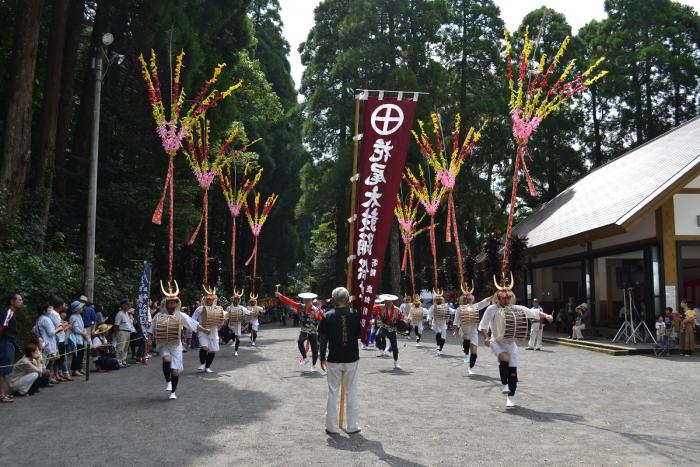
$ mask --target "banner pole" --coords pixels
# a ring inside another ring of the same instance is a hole
[[[149,261],[144,261],[145,264],[149,264],[148,290],[147,295],[146,301],[147,309],[147,323],[151,322],[150,310],[150,306],[149,304],[151,287],[152,275],[152,265]],[[147,365],[147,361],[146,357],[148,354],[152,343],[147,341],[148,333],[145,329],[143,333],[144,347],[143,361],[143,365]]]
[[[351,202],[349,223],[348,252],[348,258],[346,286],[347,290],[351,293],[352,287],[352,268],[353,264],[352,257],[354,253],[354,236],[355,224],[354,220],[356,207],[357,185],[356,175],[358,168],[359,142],[359,123],[360,101],[360,95],[355,95],[355,107],[353,149],[353,166],[351,180]],[[345,420],[345,378],[341,377],[339,409],[339,419],[338,426],[342,429]]]
[[[354,251],[354,232],[355,228],[354,219],[356,212],[357,182],[355,178],[358,168],[359,144],[359,123],[360,101],[360,96],[356,94],[355,99],[354,137],[353,140],[353,165],[351,181],[351,200],[349,226],[348,249],[348,257],[352,258]],[[353,260],[348,259],[346,287],[351,293],[352,285],[352,270]]]

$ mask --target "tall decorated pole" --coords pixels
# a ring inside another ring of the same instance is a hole
[[[417,178],[411,170],[407,167],[404,177],[411,189],[426,212],[430,219],[429,234],[430,245],[433,261],[433,277],[434,281],[433,288],[436,292],[439,288],[437,262],[437,248],[435,234],[435,217],[442,199],[446,193],[446,189],[438,178],[431,186],[426,179],[422,166],[419,166],[419,175]]]
[[[237,218],[241,213],[249,194],[261,178],[262,172],[260,168],[252,178],[249,177],[249,165],[246,165],[241,179],[240,184],[236,185],[236,181],[233,174],[233,161],[236,157],[232,157],[219,169],[219,180],[232,220],[231,243],[232,279],[232,291],[236,291],[236,224]],[[254,140],[243,148],[237,151],[237,156],[246,152],[249,147],[258,140]]]
[[[477,131],[472,126],[464,140],[460,145],[460,135],[461,117],[459,113],[455,116],[455,123],[452,135],[452,149],[448,159],[445,149],[439,117],[435,112],[431,116],[434,137],[437,143],[434,147],[425,129],[424,121],[419,121],[420,133],[412,132],[421,153],[435,173],[436,179],[446,192],[447,196],[447,209],[446,242],[450,244],[453,235],[456,252],[459,273],[460,287],[465,285],[458,225],[456,219],[456,211],[453,193],[458,175],[466,159],[480,138],[486,123]]]
[[[425,214],[418,219],[418,214],[419,204],[416,200],[415,193],[411,190],[407,202],[403,202],[398,194],[396,198],[396,205],[394,209],[394,214],[397,220],[404,245],[404,252],[401,267],[402,272],[406,272],[407,266],[409,271],[412,294],[416,295],[415,274],[412,247],[412,240],[429,228],[417,229],[425,216]]]
[[[255,284],[257,269],[258,243],[260,234],[272,208],[277,201],[278,197],[276,194],[271,194],[266,200],[260,212],[260,193],[256,193],[252,210],[247,200],[244,206],[245,213],[254,239],[254,245],[252,253],[244,265],[248,266],[252,259],[253,265],[253,269],[251,285],[251,295],[255,294]]]
[[[219,102],[228,97],[234,90],[240,86],[241,81],[222,92],[216,89],[210,91],[211,86],[216,83],[223,69],[227,65],[221,63],[216,67],[211,78],[207,80],[193,100],[188,110],[182,115],[185,99],[185,90],[180,88],[180,81],[184,55],[184,50],[176,57],[175,72],[170,84],[169,115],[166,116],[165,106],[161,92],[161,83],[159,78],[155,52],[152,49],[148,64],[142,54],[139,57],[143,77],[146,83],[153,116],[156,126],[156,132],[161,139],[162,145],[168,158],[168,167],[161,197],[152,216],[152,223],[160,225],[166,196],[168,195],[169,207],[168,282],[173,281],[174,235],[173,223],[174,219],[174,157],[182,147],[183,141],[190,136],[194,123],[198,117],[208,110],[217,106]]]
[[[526,157],[529,153],[527,146],[530,137],[538,128],[544,119],[576,95],[606,75],[608,71],[601,71],[591,77],[592,72],[605,60],[603,56],[573,79],[568,79],[575,65],[575,60],[570,60],[554,84],[550,85],[550,81],[570,41],[569,37],[565,38],[551,62],[545,69],[547,56],[544,52],[540,57],[535,74],[531,73],[530,67],[534,48],[537,44],[529,38],[529,31],[526,27],[522,51],[520,55],[517,81],[513,77],[510,36],[508,30],[504,30],[505,46],[506,74],[510,91],[509,105],[512,122],[512,133],[517,146],[514,167],[509,213],[501,272],[504,279],[510,268],[510,251],[513,220],[517,199],[517,190],[520,170],[524,172],[529,191],[534,198],[537,194],[526,164]]]
[[[203,115],[194,123],[195,131],[189,136],[183,149],[183,153],[188,162],[202,193],[202,213],[199,222],[187,244],[192,246],[203,226],[204,246],[203,261],[204,277],[203,282],[205,286],[209,287],[208,268],[209,261],[208,230],[209,200],[208,193],[214,179],[228,159],[228,149],[239,131],[239,126],[235,125],[221,144],[216,152],[214,159],[210,160],[211,151],[210,138],[211,124]],[[232,159],[241,153],[233,151]]]

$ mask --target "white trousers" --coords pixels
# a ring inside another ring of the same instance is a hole
[[[515,342],[506,342],[500,343],[494,340],[492,340],[490,344],[490,348],[493,354],[497,357],[502,353],[506,353],[510,356],[509,363],[509,367],[518,367],[518,348]]]
[[[359,430],[359,405],[357,393],[357,370],[359,361],[351,363],[327,363],[327,374],[328,394],[326,416],[326,430],[333,432],[339,432],[340,428],[338,424],[339,414],[339,409],[340,387],[342,381],[345,387],[346,400],[345,415],[346,431],[353,432]]]
[[[541,325],[539,323],[531,328],[531,333],[528,345],[530,347],[537,349],[541,348],[542,342],[543,330]]]
[[[439,322],[433,321],[432,324],[432,330],[436,333],[441,333],[443,338],[443,339],[447,339],[447,323],[445,322]]]
[[[202,332],[198,332],[198,338],[200,346],[201,347],[208,349],[208,352],[218,352],[220,349],[219,341],[218,328],[213,326],[210,330],[210,335]]]
[[[31,372],[21,377],[16,385],[12,388],[15,392],[20,394],[24,394],[28,392],[32,385],[37,379],[39,377],[39,373],[35,372]]]
[[[460,334],[464,340],[465,336],[470,342],[470,345],[478,346],[479,341],[478,336],[478,331],[477,326],[469,326],[466,330],[462,327],[460,327]]]
[[[160,356],[162,357],[171,356],[171,369],[179,371],[184,371],[183,360],[183,348],[180,342],[176,344],[158,344],[156,349]]]
[[[571,337],[578,339],[583,339],[583,336],[582,331],[586,328],[585,324],[580,324],[582,325],[574,325],[572,329],[573,329],[573,336]]]

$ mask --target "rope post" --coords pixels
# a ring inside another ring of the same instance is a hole
[[[232,221],[231,250],[232,272],[232,294],[235,293],[236,283],[236,216],[232,216]]]
[[[355,217],[357,190],[357,181],[356,176],[358,169],[359,145],[359,128],[360,106],[361,96],[356,93],[355,100],[354,131],[355,135],[353,139],[353,166],[351,180],[351,200],[349,224],[348,249],[348,258],[346,288],[351,294],[353,278],[352,275],[354,248],[354,239]],[[345,378],[341,377],[339,409],[339,418],[338,425],[342,430],[345,420],[345,401],[346,395]]]
[[[90,337],[87,337],[87,342],[85,346],[85,352],[84,350],[85,356],[85,366],[86,370],[85,375],[85,381],[89,383],[90,375],[90,355],[91,345]]]

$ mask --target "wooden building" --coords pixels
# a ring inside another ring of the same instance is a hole
[[[528,270],[526,282],[520,296],[540,299],[546,310],[561,310],[571,296],[576,303],[588,302],[593,323],[602,326],[616,326],[623,303],[623,290],[632,288],[635,305],[649,323],[666,305],[677,309],[680,299],[685,298],[696,303],[700,300],[700,116],[683,124],[594,170],[544,205],[514,228],[514,233],[528,238]]]

